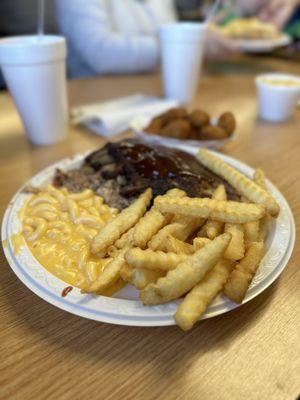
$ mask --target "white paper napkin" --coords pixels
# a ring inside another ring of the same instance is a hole
[[[131,96],[121,98],[107,102],[87,105],[74,108],[71,113],[73,122],[82,124],[95,133],[101,135],[109,137],[117,134],[129,128],[132,120],[139,116],[153,117],[162,113],[171,108],[179,106],[177,100],[167,100],[152,96],[147,96],[139,93]]]

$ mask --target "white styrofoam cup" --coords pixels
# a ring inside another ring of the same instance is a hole
[[[24,124],[29,138],[34,144],[41,145],[47,145],[55,143],[65,138],[68,131],[68,112],[66,82],[66,44],[65,40],[62,36],[46,35],[36,36],[19,36],[1,39],[0,42],[0,64],[4,77]]]
[[[262,119],[272,122],[282,122],[290,118],[300,97],[300,77],[292,75],[279,73],[270,73],[257,76],[256,80],[255,80],[258,91],[259,107],[259,114]],[[299,86],[285,86],[284,83],[287,80],[291,80],[299,82]],[[272,80],[277,82],[276,84],[272,84]],[[282,85],[277,84],[282,81]]]
[[[205,34],[207,30],[207,25],[203,23],[182,22],[163,25],[160,30],[160,38],[163,78],[165,94],[167,98],[175,99],[184,104],[191,102],[194,98],[197,90],[200,74],[204,44]]]

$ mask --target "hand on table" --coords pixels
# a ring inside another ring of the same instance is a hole
[[[210,27],[208,31],[207,37],[206,48],[206,56],[211,59],[212,58],[226,58],[226,57],[240,52],[237,46],[229,39],[224,36],[219,32],[218,32],[217,28]]]

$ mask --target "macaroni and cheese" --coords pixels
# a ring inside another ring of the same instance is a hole
[[[88,189],[80,193],[70,193],[66,188],[58,189],[49,184],[45,189],[31,197],[25,206],[22,214],[23,226],[23,234],[27,244],[35,258],[49,271],[67,283],[79,287],[86,283],[95,281],[111,258],[101,259],[90,252],[90,244],[93,239],[106,223],[113,219],[119,211],[105,204],[102,198]]]

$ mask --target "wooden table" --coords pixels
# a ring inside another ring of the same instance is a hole
[[[1,254],[1,265],[0,394],[0,399],[107,399],[149,399],[270,400],[294,400],[300,392],[299,304],[299,267],[300,247],[298,243],[288,266],[276,283],[251,302],[229,313],[200,323],[190,332],[184,333],[176,327],[138,328],[109,325],[87,320],[67,313],[48,304],[29,291],[16,277]],[[238,120],[237,139],[224,148],[224,152],[256,167],[261,166],[270,178],[284,194],[291,205],[298,227],[300,220],[300,118],[299,110],[291,121],[275,125],[257,120],[257,104],[253,76],[268,69],[299,73],[299,65],[260,58],[244,59],[225,64],[215,64],[209,75],[203,78],[195,104],[217,115],[225,110],[233,110]],[[55,146],[40,148],[34,147],[27,142],[19,119],[10,97],[4,92],[0,97],[0,206],[2,215],[10,198],[20,185],[39,170],[60,159],[102,145],[103,139],[76,127],[71,127],[69,139]],[[73,81],[69,86],[71,105],[103,100],[140,91],[156,94],[161,92],[158,76],[132,76]]]

